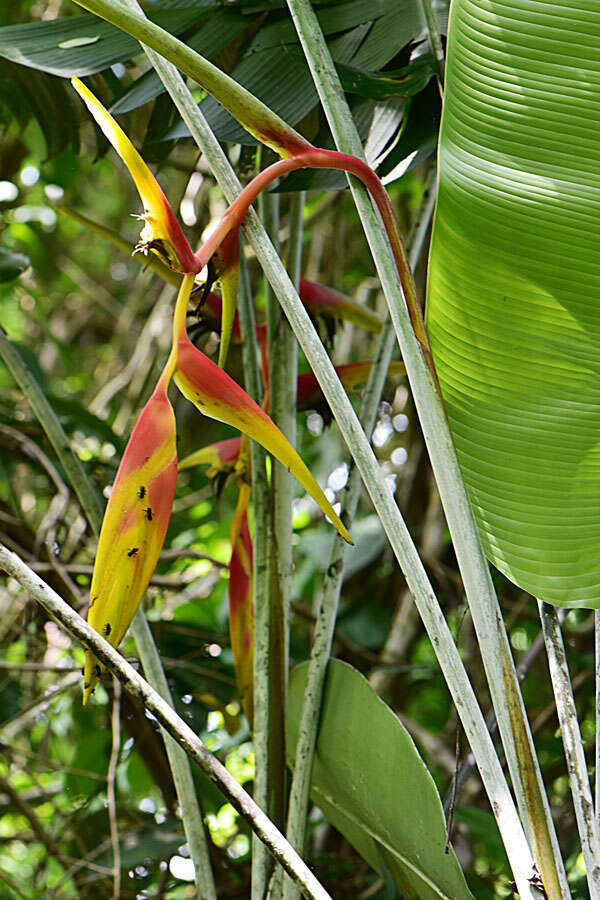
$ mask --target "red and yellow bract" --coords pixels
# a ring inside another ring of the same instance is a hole
[[[348,532],[313,476],[289,442],[260,406],[228,375],[192,344],[185,332],[180,332],[177,343],[177,365],[174,378],[182,393],[206,415],[235,427],[259,443],[291,472],[312,497],[347,542],[353,543]]]
[[[190,273],[197,273],[199,268],[193,252],[185,237],[174,213],[159,184],[146,164],[127,136],[92,92],[77,78],[72,78],[72,85],[83,99],[92,115],[105,135],[122,159],[134,180],[144,207],[144,212],[141,217],[145,222],[136,250],[145,253],[151,251],[155,253],[175,271]]]
[[[229,569],[229,629],[238,689],[251,732],[253,727],[253,683],[254,661],[253,657],[254,635],[253,574],[253,547],[249,529],[247,513],[250,489],[246,483],[241,486],[238,502],[230,529],[230,539],[232,550]]]
[[[141,413],[122,458],[106,509],[99,540],[90,593],[89,623],[113,646],[117,647],[124,636],[142,599],[158,560],[169,522],[175,490],[177,463],[174,416],[162,380]],[[91,651],[87,651],[84,674],[84,704],[93,690],[102,667]]]

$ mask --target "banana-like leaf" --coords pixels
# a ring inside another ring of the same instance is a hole
[[[528,0],[454,0],[450,16],[445,100],[440,141],[439,191],[429,274],[427,323],[438,373],[462,469],[488,557],[510,579],[534,595],[557,605],[600,608],[600,235],[600,5],[583,0],[532,3]]]

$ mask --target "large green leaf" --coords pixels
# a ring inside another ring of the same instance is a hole
[[[137,40],[90,13],[77,16],[60,18],[0,28],[0,57],[19,64],[63,77],[91,75],[116,63],[124,61],[141,52]],[[160,10],[150,15],[153,21],[177,35],[198,19],[202,13],[192,5],[183,9],[171,10]]]
[[[430,264],[427,322],[439,376],[462,469],[489,559],[514,582],[540,598],[558,605],[600,608],[600,140],[600,6],[587,0],[454,0],[450,17],[445,104],[440,141],[440,184]]]
[[[396,716],[374,692],[362,675],[346,663],[333,659],[329,664],[312,777],[311,796],[327,818],[353,845],[373,869],[381,873],[383,861],[404,897],[418,897],[424,900],[461,900],[471,896],[453,851],[444,853],[446,834],[441,802],[433,781],[411,738]],[[286,723],[288,759],[293,762],[308,668],[306,663],[295,668],[291,677]]]

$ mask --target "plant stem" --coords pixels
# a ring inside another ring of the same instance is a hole
[[[250,446],[252,477],[252,501],[254,517],[253,546],[254,656],[254,698],[253,737],[255,760],[253,795],[258,805],[270,813],[271,783],[270,758],[270,680],[269,652],[270,642],[270,590],[268,564],[268,544],[270,511],[268,482],[266,472],[266,453],[260,445],[251,440]],[[254,310],[247,265],[242,246],[240,256],[240,276],[238,302],[247,392],[259,403],[261,393],[256,349]],[[261,841],[253,834],[252,853],[251,897],[256,898],[264,897],[272,869],[272,862]]]
[[[263,103],[243,87],[227,77],[215,66],[183,43],[146,18],[139,7],[133,5],[133,0],[123,0],[132,12],[114,0],[74,0],[78,5],[114,24],[149,47],[160,46],[163,56],[192,77],[221,103],[261,142],[286,155],[299,152],[310,146],[304,138]]]
[[[0,568],[18,581],[36,600],[54,620],[92,652],[119,680],[132,697],[151,712],[160,724],[218,788],[270,850],[284,868],[300,886],[303,896],[317,900],[331,900],[330,896],[261,809],[173,709],[102,636],[93,629],[57,594],[16,555],[0,544]]]
[[[386,237],[364,190],[350,180],[350,186],[378,271],[406,368],[420,422],[454,546],[479,644],[519,807],[531,845],[535,849],[546,891],[551,900],[570,896],[557,839],[503,621],[472,510],[465,489],[441,397],[419,334],[414,333],[409,309],[410,297],[401,288]],[[337,147],[344,152],[362,158],[362,146],[333,63],[316,17],[308,0],[287,0],[290,11]]]
[[[332,549],[321,590],[321,601],[317,616],[300,720],[290,793],[288,820],[286,836],[294,848],[303,854],[311,776],[326,669],[330,654],[344,572],[345,547],[343,541],[334,537]],[[366,434],[369,438],[373,430],[389,364],[395,344],[395,335],[389,319],[383,327],[379,340],[377,352],[361,405],[360,420]],[[414,267],[419,258],[432,215],[435,196],[433,180],[430,176],[409,244],[411,263]],[[362,486],[360,474],[352,464],[342,504],[344,522],[349,526],[354,518]],[[298,893],[293,881],[285,877],[283,900],[296,900]]]
[[[586,867],[587,881],[591,900],[600,899],[600,834],[595,816],[587,765],[578,720],[561,629],[556,608],[545,602],[538,601],[540,615],[557,711],[570,780],[571,790],[582,851]]]
[[[269,631],[270,705],[269,724],[271,793],[268,811],[273,822],[283,830],[285,824],[285,787],[286,769],[284,720],[288,674],[289,618],[292,554],[292,515],[293,481],[287,469],[272,458],[270,493],[269,567],[270,627]],[[294,352],[295,340],[270,284],[265,280],[267,323],[267,348],[269,367],[269,397],[271,418],[295,446],[295,391],[297,371]],[[260,213],[265,229],[279,253],[278,238],[280,219],[280,194],[264,193],[260,195]],[[291,356],[284,351],[291,344]]]
[[[120,748],[120,701],[121,685],[116,677],[113,681],[113,697],[111,721],[112,733],[112,743],[107,778],[107,801],[113,858],[113,892],[111,900],[119,900],[121,885],[121,861],[115,790],[115,778]]]
[[[529,880],[533,870],[533,860],[480,709],[453,640],[409,534],[390,493],[375,456],[304,307],[254,211],[250,208],[245,220],[245,231],[327,399],[349,449],[353,456],[417,604],[474,753],[502,835],[521,898],[539,897]],[[229,162],[178,72],[157,54],[146,51],[229,202],[233,202],[241,188]],[[435,394],[435,384],[417,345],[397,282],[398,275],[385,232],[380,228],[366,194],[360,210],[369,222],[368,235],[386,296],[391,297],[391,314],[395,330],[405,334],[407,354],[413,360],[421,385],[419,393]],[[455,456],[440,401],[431,405],[428,431],[442,443],[451,462]],[[469,506],[462,500],[459,488],[457,523],[466,509],[466,529],[472,538],[477,535]],[[486,577],[474,583],[484,597],[489,590],[489,572]],[[449,478],[453,491],[456,485],[456,464]],[[155,46],[162,50],[161,40],[155,40]],[[480,571],[483,562],[475,565],[476,572]],[[476,548],[481,549],[477,537]]]
[[[93,532],[99,536],[103,513],[102,507],[97,491],[87,475],[80,460],[73,451],[62,427],[38,383],[30,372],[17,351],[0,327],[0,355],[22,389],[53,447],[62,466],[76,494]],[[197,843],[194,836],[203,831],[202,817],[195,794],[187,789],[179,793],[177,786],[191,780],[190,766],[185,754],[172,758],[176,766],[172,770],[179,803],[185,817],[183,823],[191,850],[196,849]],[[152,635],[145,636],[144,629],[147,624],[141,607],[132,621],[131,630],[144,668],[153,687],[160,693],[166,681]],[[204,866],[204,860],[209,858],[207,845],[201,854],[193,859],[196,871],[198,895],[211,900],[216,896],[212,871]]]
[[[434,9],[432,0],[420,0],[431,50],[435,61],[436,71],[436,77],[440,94],[443,99],[444,83],[444,53],[440,35],[439,26],[436,13]]]

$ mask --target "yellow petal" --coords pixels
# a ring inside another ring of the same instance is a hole
[[[127,136],[109,113],[88,88],[77,78],[71,78],[72,85],[84,101],[99,126],[127,167],[135,183],[144,207],[143,219],[145,223],[137,249],[145,253],[153,251],[172,268],[179,272],[195,273],[198,269],[194,255],[183,233],[174,213],[156,179]]]

